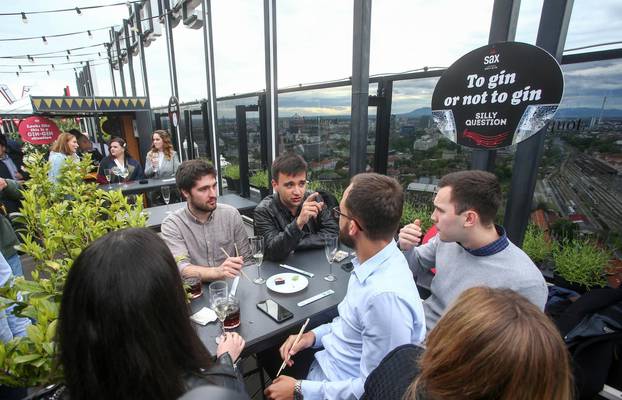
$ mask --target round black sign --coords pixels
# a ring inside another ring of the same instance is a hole
[[[482,149],[494,149],[508,146],[523,141],[539,131],[553,116],[561,100],[564,86],[563,77],[559,64],[549,53],[535,46],[517,42],[504,42],[481,47],[463,56],[447,69],[437,83],[432,99],[432,112],[435,123],[443,135],[461,145]]]

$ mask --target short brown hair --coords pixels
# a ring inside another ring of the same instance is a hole
[[[571,400],[573,392],[572,377],[568,352],[559,332],[547,316],[525,298],[510,289],[497,289],[486,287],[475,287],[463,292],[430,333],[426,342],[426,348],[419,361],[420,373],[410,387],[404,398],[414,400],[418,393],[435,400],[457,399],[544,400]]]
[[[71,155],[73,152],[68,145],[69,141],[75,138],[74,134],[63,132],[57,138],[50,147],[50,151],[67,155]]]
[[[501,189],[497,177],[493,174],[488,172],[476,170],[470,170],[468,171],[461,171],[448,174],[442,177],[439,183],[439,188],[447,187],[451,187],[451,201],[454,205],[456,214],[459,214],[470,209],[476,211],[483,225],[488,225],[493,223],[501,203]]]
[[[273,161],[272,166],[272,179],[278,182],[278,176],[280,172],[288,176],[295,175],[302,172],[306,172],[308,167],[306,162],[300,155],[293,153],[286,153],[279,156]]]
[[[217,173],[215,168],[210,164],[202,160],[195,159],[197,160],[188,160],[181,163],[175,175],[176,183],[179,189],[188,192],[194,187],[195,183],[206,175],[210,175],[217,179]]]
[[[398,228],[402,212],[404,197],[403,190],[400,184],[393,178],[375,173],[361,173],[351,178],[351,187],[345,202],[348,211],[361,225],[368,238],[373,240],[390,239],[394,236]]]

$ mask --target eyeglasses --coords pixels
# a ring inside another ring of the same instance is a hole
[[[331,214],[333,218],[337,219],[341,217],[342,216],[349,219],[353,220],[358,226],[361,231],[363,231],[364,230],[361,224],[353,217],[341,212],[339,207],[335,207],[331,209]]]

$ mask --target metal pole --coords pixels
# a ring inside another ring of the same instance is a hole
[[[543,154],[546,126],[537,133],[528,139],[518,144],[513,166],[513,173],[504,222],[508,236],[512,242],[519,246],[522,245],[530,214],[537,177],[538,168]],[[552,54],[559,62],[561,59],[566,37],[573,4],[573,0],[544,0],[537,38],[536,45]]]
[[[114,70],[112,64],[112,60],[110,48],[112,46],[111,42],[110,44],[106,43],[105,46],[106,46],[109,64],[110,76],[113,93],[115,97],[117,96],[117,92],[115,80],[114,75]]]
[[[218,174],[218,186],[219,194],[222,194],[222,179],[219,154],[217,133],[217,107],[213,50],[212,33],[211,4],[211,0],[202,0],[202,8],[204,15],[204,23],[203,28],[205,59],[207,94],[207,113],[209,121],[208,140],[212,141],[210,147],[211,151],[210,155],[214,166],[216,167]]]
[[[149,91],[146,66],[144,46],[143,39],[143,35],[142,24],[140,18],[140,6],[135,3],[134,6],[134,12],[136,20],[136,25],[138,30],[139,40],[138,39],[139,46],[141,67],[143,87],[144,89],[144,94],[149,100]],[[146,5],[148,7],[150,6],[147,2]]]
[[[352,112],[350,142],[350,159],[349,172],[351,177],[366,170],[366,149],[368,122],[369,65],[370,34],[371,16],[371,0],[354,0],[353,47],[352,84],[352,95],[351,106]]]
[[[247,107],[243,105],[236,105],[236,129],[238,136],[238,150],[240,174],[240,197],[250,197],[248,165],[248,143],[247,134],[246,115]]]
[[[265,54],[266,94],[266,101],[264,102],[266,117],[266,127],[268,134],[266,145],[268,165],[262,168],[267,168],[270,174],[270,165],[278,153],[277,131],[278,117],[278,92],[277,69],[277,59],[276,0],[264,0],[264,32]]]
[[[163,4],[164,17],[166,34],[167,50],[169,66],[169,70],[171,85],[171,89],[172,95],[176,97],[179,101],[178,91],[178,87],[176,71],[175,58],[173,39],[173,31],[170,23],[171,13],[169,4],[169,0],[162,0]]]
[[[520,7],[520,0],[495,0],[493,6],[493,10],[490,30],[489,35],[489,44],[514,40],[515,36]],[[471,168],[488,171],[493,171],[495,166],[496,150],[475,149],[472,154]]]
[[[133,55],[131,50],[129,34],[128,21],[127,19],[123,19],[123,30],[125,38],[125,46],[127,51],[128,61],[130,80],[130,85],[132,96],[135,97],[136,95],[136,88],[134,71],[133,64]]]
[[[119,38],[118,34],[117,34],[116,30],[113,30],[114,41],[116,46],[117,56],[117,64],[119,68],[122,91],[122,94],[125,98],[126,94],[126,89],[123,69],[123,65],[120,47]]]
[[[390,80],[381,80],[378,84],[378,98],[377,109],[375,148],[374,156],[375,172],[382,174],[387,174],[387,169],[391,113],[392,93],[393,82]]]

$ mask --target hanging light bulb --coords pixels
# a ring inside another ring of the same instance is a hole
[[[71,55],[71,53],[69,49],[66,50],[66,51],[68,55]]]
[[[56,69],[55,68],[54,64],[51,64],[52,69]]]
[[[35,61],[34,58],[29,55],[27,55],[28,60],[32,63],[36,62]]]
[[[70,61],[70,58],[68,54],[66,57],[67,61]]]
[[[90,30],[87,30],[88,35],[89,39],[92,39],[93,38],[92,34]]]
[[[46,44],[47,46],[48,42],[45,36],[42,36],[42,39],[45,46]]]
[[[47,75],[49,76],[50,75],[50,71],[48,70],[46,70]]]
[[[77,11],[78,16],[81,16],[82,14],[82,13],[79,7],[75,7],[76,13]]]
[[[18,73],[17,71],[16,74],[19,78],[20,74],[19,71]]]
[[[22,66],[20,65],[18,65],[19,70],[21,71],[22,70]]]
[[[96,53],[98,54],[98,57],[101,57],[101,52]]]
[[[28,24],[28,20],[25,12],[21,12],[21,14],[22,22],[26,24],[27,22]]]

